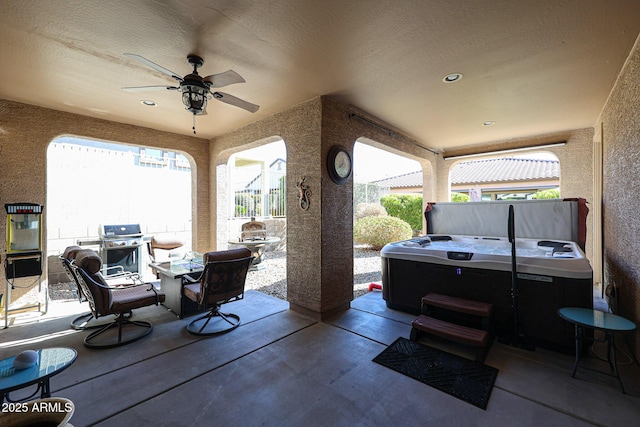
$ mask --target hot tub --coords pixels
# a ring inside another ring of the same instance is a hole
[[[506,237],[469,236],[464,235],[431,235],[385,245],[381,252],[383,289],[383,296],[389,308],[417,314],[420,310],[421,298],[429,292],[437,293],[490,303],[494,304],[493,331],[499,336],[510,336],[513,332],[512,299],[512,269],[511,244]],[[574,350],[574,332],[572,327],[557,315],[557,309],[567,306],[593,308],[592,268],[580,247],[572,241],[525,238],[516,238],[516,258],[518,311],[520,332],[536,345],[569,353]]]

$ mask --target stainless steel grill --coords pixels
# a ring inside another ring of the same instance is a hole
[[[100,236],[100,255],[107,268],[121,266],[126,271],[141,274],[143,265],[142,261],[143,233],[142,235],[140,224],[121,224],[117,225],[102,225],[99,232]]]

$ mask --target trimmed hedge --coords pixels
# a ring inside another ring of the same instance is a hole
[[[357,220],[365,217],[372,216],[388,216],[387,212],[383,206],[377,203],[361,203],[357,205],[355,212],[355,219]]]
[[[410,239],[412,236],[412,230],[409,224],[401,219],[391,216],[369,216],[356,221],[354,225],[354,240],[356,243],[369,245],[375,250],[380,250],[386,244],[393,242]]]

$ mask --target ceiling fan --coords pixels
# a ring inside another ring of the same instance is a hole
[[[198,74],[197,69],[203,65],[204,61],[199,55],[191,54],[187,56],[187,60],[193,67],[192,73],[183,77],[137,54],[125,53],[127,57],[134,59],[162,73],[171,77],[179,82],[179,86],[171,86],[163,85],[135,87],[123,87],[122,90],[130,92],[153,90],[175,90],[181,92],[184,108],[194,115],[194,124],[193,129],[195,135],[195,115],[206,115],[207,101],[212,98],[254,113],[259,110],[259,106],[223,92],[211,91],[212,88],[218,88],[237,83],[242,83],[246,82],[239,74],[232,70],[228,70],[224,72],[203,77]]]

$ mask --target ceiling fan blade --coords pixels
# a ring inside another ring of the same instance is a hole
[[[218,88],[237,83],[244,83],[245,79],[233,70],[228,70],[224,72],[207,76],[203,78],[203,82],[211,84],[209,87]]]
[[[153,86],[131,87],[123,87],[121,88],[123,91],[132,92],[153,91],[154,90],[179,90],[179,87],[162,85],[164,86]]]
[[[248,102],[228,94],[220,92],[213,92],[212,95],[215,99],[237,107],[242,108],[250,112],[255,113],[260,107],[257,105]]]
[[[136,60],[158,71],[175,79],[180,82],[182,82],[183,78],[174,72],[167,69],[141,56],[136,54],[124,53],[124,55],[128,57]]]

